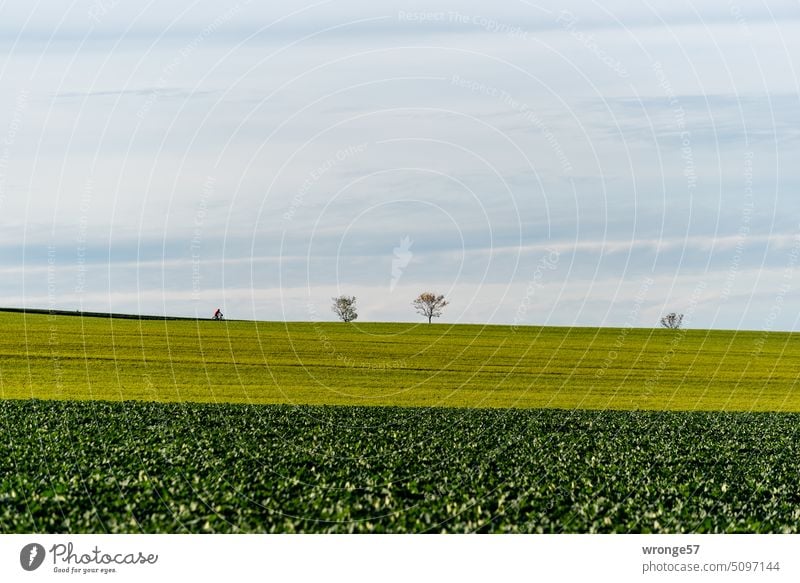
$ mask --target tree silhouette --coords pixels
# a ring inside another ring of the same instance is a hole
[[[670,313],[660,319],[660,323],[662,327],[669,329],[679,329],[682,325],[684,314]]]
[[[430,325],[432,317],[440,317],[444,307],[450,303],[445,300],[443,295],[437,295],[431,292],[422,292],[412,303],[418,313],[428,318],[428,322]]]
[[[350,296],[342,295],[333,298],[332,311],[344,322],[350,322],[357,319],[358,315],[356,311],[356,296]]]

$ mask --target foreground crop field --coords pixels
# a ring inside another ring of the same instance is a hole
[[[140,403],[0,401],[0,532],[665,532],[798,532],[800,521],[800,414],[697,413],[415,408],[311,407]]]
[[[690,330],[618,329],[405,324],[146,321],[0,313],[0,398],[84,399],[262,403],[476,407],[537,407],[608,409],[800,411],[799,375],[800,337],[795,334]]]

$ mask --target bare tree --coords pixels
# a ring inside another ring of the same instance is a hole
[[[660,323],[662,327],[669,329],[679,329],[682,325],[684,314],[670,313],[660,319]]]
[[[356,296],[351,296],[342,295],[331,299],[333,300],[332,309],[343,322],[350,322],[357,319],[358,315],[356,311]]]
[[[419,295],[412,303],[418,313],[428,318],[428,323],[430,324],[433,317],[440,317],[445,306],[449,303],[445,300],[443,295],[437,295],[431,292],[424,292]]]

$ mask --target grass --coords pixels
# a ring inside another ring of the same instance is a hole
[[[0,532],[796,532],[798,523],[798,378],[799,336],[790,333],[363,323],[297,323],[128,319],[0,312]]]
[[[569,411],[555,410],[278,406],[35,401],[0,401],[0,532],[96,533],[101,532],[398,532],[799,532],[800,517],[800,415],[775,413]]]
[[[486,326],[437,324],[224,322],[200,321],[146,321],[35,314],[0,313],[0,399],[123,400],[273,404],[320,404],[390,406],[495,407],[638,410],[800,411],[799,368],[800,338],[797,334],[690,330]]]

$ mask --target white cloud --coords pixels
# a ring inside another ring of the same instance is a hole
[[[555,248],[563,260],[530,303],[529,315],[559,324],[622,324],[642,277],[654,277],[660,285],[641,313],[651,320],[670,305],[685,304],[700,276],[708,280],[702,303],[717,307],[712,318],[706,310],[696,321],[719,327],[759,326],[769,299],[795,237],[800,182],[796,64],[800,40],[796,4],[698,6],[682,2],[542,3],[456,1],[376,3],[349,1],[283,5],[243,2],[234,13],[220,3],[169,1],[151,5],[83,0],[68,6],[49,0],[33,5],[0,6],[0,207],[3,223],[0,246],[3,303],[30,305],[47,300],[43,249],[57,245],[60,303],[96,308],[186,312],[192,289],[192,240],[198,238],[204,281],[198,302],[230,301],[234,311],[260,317],[306,319],[306,297],[328,297],[338,282],[362,297],[365,316],[381,319],[414,319],[407,306],[393,299],[431,283],[453,292],[452,320],[509,322],[515,319],[540,255]],[[390,298],[392,249],[406,236],[414,241],[413,256]],[[86,291],[73,294],[80,240],[91,250]],[[399,11],[447,15],[427,22],[399,16]],[[689,184],[682,132],[688,132],[693,183]],[[564,9],[575,17],[569,29],[558,19]],[[13,107],[21,90],[28,98],[24,110]],[[454,75],[478,85],[454,84]],[[337,153],[364,146],[339,160]],[[743,218],[749,195],[753,213]],[[749,179],[743,161],[753,160]]]

